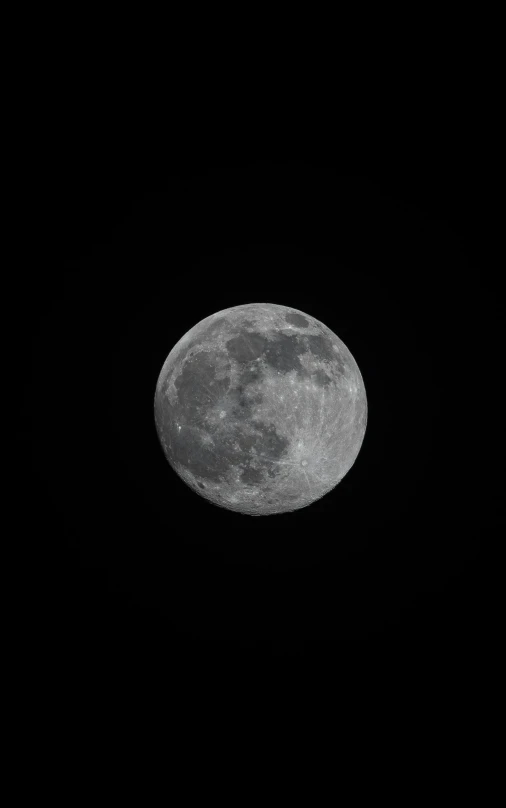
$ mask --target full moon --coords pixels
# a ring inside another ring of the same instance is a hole
[[[333,489],[351,468],[359,452],[366,430],[367,404],[364,383],[356,361],[339,337],[314,317],[283,305],[265,303],[240,305],[212,314],[190,329],[171,350],[161,370],[155,392],[155,421],[160,441],[170,465],[192,490],[219,506],[251,515],[267,515],[297,510],[307,506]]]

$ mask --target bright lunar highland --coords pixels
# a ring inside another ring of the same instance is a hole
[[[330,329],[308,314],[280,305],[265,303],[240,305],[209,316],[190,329],[171,350],[160,372],[155,395],[155,419],[159,438],[170,465],[193,490],[220,507],[253,515],[276,514],[303,508],[332,490],[351,468],[359,452],[366,431],[367,401],[362,375],[350,351]]]

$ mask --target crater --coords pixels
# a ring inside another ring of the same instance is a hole
[[[216,374],[216,356],[211,353],[198,353],[188,359],[174,383],[177,390],[177,403],[174,415],[184,422],[192,421],[202,410],[221,397],[225,395],[230,385],[230,377],[218,378]]]
[[[334,354],[333,364],[337,370],[340,375],[345,375],[346,371],[346,366],[343,359],[341,352]]]
[[[239,376],[239,385],[246,386],[256,382],[260,382],[262,378],[262,372],[261,367],[257,364],[252,364],[244,368],[241,372]]]
[[[295,312],[290,312],[285,315],[285,321],[290,324],[301,328],[305,328],[309,327],[309,322],[306,318],[299,314]]]
[[[199,333],[194,334],[186,349],[186,357],[190,357],[195,353],[196,349],[200,348],[210,342],[211,338],[217,334],[224,326],[227,323],[226,318],[218,318],[211,323]]]
[[[266,347],[267,339],[262,334],[255,332],[241,331],[238,335],[233,337],[226,342],[227,351],[230,357],[241,363],[249,362],[261,356]]]
[[[311,374],[312,381],[318,386],[321,387],[326,387],[330,385],[332,381],[329,375],[327,375],[322,369],[318,369]]]
[[[269,342],[264,355],[265,362],[273,368],[283,373],[295,370],[302,374],[303,369],[299,358],[300,354],[304,353],[306,349],[298,336],[278,333],[273,340]]]
[[[216,334],[227,322],[226,318],[222,317],[214,320],[202,333],[199,337],[199,340],[204,340]]]
[[[242,482],[250,484],[257,484],[263,482],[263,475],[261,471],[257,469],[250,467],[245,467],[240,476]]]
[[[171,453],[172,459],[177,464],[191,471],[194,476],[217,481],[226,473],[230,465],[231,457],[225,446],[220,454],[215,453],[213,442],[203,442],[201,430],[194,428],[180,431],[172,429],[171,438]]]
[[[195,476],[205,480],[222,481],[233,466],[242,468],[241,481],[252,484],[264,481],[266,473],[271,478],[276,476],[281,470],[276,461],[286,454],[289,446],[289,441],[277,433],[273,425],[251,420],[251,415],[240,419],[236,417],[227,423],[215,424],[207,420],[204,411],[190,424],[181,425],[173,416],[167,426],[169,431],[170,457],[172,464],[186,468]],[[206,487],[199,482],[199,488]]]
[[[307,350],[319,359],[331,362],[335,360],[335,354],[333,349],[333,345],[331,340],[321,335],[301,335],[300,339],[307,345]]]
[[[276,331],[269,331],[268,335],[253,331],[243,330],[226,342],[227,354],[245,368],[241,372],[241,383],[245,384],[261,380],[261,369],[253,364],[257,359],[263,359],[266,365],[283,374],[295,370],[301,378],[307,378],[307,372],[301,363],[300,356],[305,353],[311,353],[317,360],[332,363],[339,359],[334,352],[332,342],[326,336],[311,334],[287,334]],[[315,379],[317,384],[324,386],[330,383],[330,379],[321,372]],[[341,361],[340,372],[344,372]]]
[[[276,461],[280,460],[287,452],[290,442],[289,440],[277,434],[274,426],[257,421],[253,421],[253,425],[260,435],[258,439],[255,443],[255,447],[259,460]],[[267,462],[265,465],[269,476],[274,477],[278,472],[275,463]]]

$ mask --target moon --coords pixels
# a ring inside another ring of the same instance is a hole
[[[306,507],[333,489],[352,467],[363,443],[367,419],[367,402],[364,383],[356,361],[339,337],[317,319],[294,308],[268,303],[239,305],[210,315],[189,330],[171,350],[161,370],[156,387],[154,406],[157,432],[169,464],[191,489],[216,505],[250,515],[280,514]]]

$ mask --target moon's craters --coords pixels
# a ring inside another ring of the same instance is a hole
[[[294,311],[290,311],[285,314],[285,318],[286,322],[292,325],[302,328],[307,328],[309,325],[309,321],[305,317]]]
[[[267,340],[265,336],[258,333],[242,330],[239,334],[228,340],[226,344],[227,350],[230,357],[238,362],[243,363],[249,362],[261,356],[266,349],[267,345]]]
[[[344,366],[340,357],[334,353],[332,342],[321,334],[302,334],[284,333],[269,329],[261,333],[244,329],[225,342],[228,354],[231,359],[243,364],[249,363],[260,358],[264,364],[278,372],[285,373],[296,370],[299,375],[304,378],[310,374],[304,366],[302,357],[306,355],[318,362],[326,362],[332,364],[340,373],[344,373]],[[323,375],[315,372],[315,384],[326,383]]]

